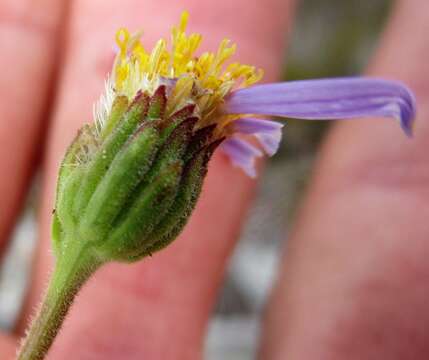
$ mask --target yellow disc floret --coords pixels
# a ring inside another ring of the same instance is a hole
[[[202,35],[193,33],[187,36],[186,31],[189,13],[183,12],[178,26],[173,28],[171,32],[171,43],[169,47],[165,39],[159,40],[150,53],[145,49],[140,40],[141,32],[132,35],[124,28],[117,31],[116,42],[119,50],[115,60],[112,72],[112,77],[106,86],[111,88],[115,95],[124,95],[130,100],[140,91],[152,94],[161,83],[171,87],[166,110],[170,113],[192,101],[197,105],[196,110],[202,121],[206,124],[212,122],[216,115],[216,111],[226,95],[232,90],[236,88],[249,86],[260,80],[264,73],[253,66],[236,63],[226,64],[235,53],[236,46],[226,39],[221,42],[217,52],[205,52],[196,57],[196,53],[202,41]],[[106,103],[97,107],[106,108]],[[104,96],[109,99],[109,94]]]

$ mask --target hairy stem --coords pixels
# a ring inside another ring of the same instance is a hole
[[[57,261],[45,297],[37,314],[18,353],[17,360],[40,360],[44,359],[57,334],[72,303],[77,293],[85,282],[95,271],[101,264],[86,248],[76,247],[76,249],[69,249],[66,256],[60,256]]]

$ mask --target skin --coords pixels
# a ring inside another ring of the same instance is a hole
[[[429,128],[423,120],[427,111],[427,75],[429,6],[426,0],[403,0],[398,2],[369,70],[369,74],[404,80],[417,92],[419,114],[413,142],[405,138],[394,124],[388,121],[364,121],[344,122],[335,127],[322,149],[312,184],[298,215],[267,312],[260,354],[263,359],[419,359],[429,356],[428,266],[429,246],[425,240],[429,229],[424,201],[427,196],[426,144]],[[7,169],[9,177],[0,177],[0,244],[5,244],[39,153],[44,171],[40,225],[40,239],[31,283],[21,321],[14,333],[0,335],[1,359],[13,359],[17,340],[22,334],[27,320],[39,300],[53,262],[49,248],[50,219],[58,164],[65,148],[81,124],[90,118],[92,102],[98,97],[111,60],[110,53],[114,31],[121,26],[145,29],[145,41],[151,44],[176,22],[182,9],[189,9],[191,16],[190,29],[204,33],[206,48],[213,48],[222,37],[230,37],[239,44],[240,61],[253,63],[267,70],[266,81],[275,80],[280,64],[284,36],[291,21],[293,3],[283,0],[257,1],[252,7],[247,0],[219,1],[202,5],[200,1],[124,0],[120,2],[77,0],[71,3],[55,0],[8,0],[0,2],[0,64],[3,71],[0,80],[0,117],[9,121],[0,122],[0,139],[9,151],[0,152],[0,167]],[[111,264],[102,269],[83,289],[49,355],[48,359],[200,359],[206,327],[227,260],[235,242],[255,184],[219,155],[212,160],[203,195],[189,224],[174,244],[154,257],[133,265]],[[56,95],[55,101],[49,101],[52,88]]]

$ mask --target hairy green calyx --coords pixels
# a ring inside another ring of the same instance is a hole
[[[165,86],[161,84],[152,96],[140,92],[130,104],[124,97],[116,97],[110,115],[101,130],[95,126],[84,126],[68,149],[60,169],[53,225],[53,237],[55,254],[60,257],[72,246],[67,240],[83,242],[102,262],[113,261],[129,262],[138,260],[164,247],[176,238],[186,223],[197,201],[207,169],[207,164],[214,150],[222,140],[214,137],[215,126],[196,129],[198,118],[194,114],[194,104],[187,104],[170,116],[166,116],[167,95]]]

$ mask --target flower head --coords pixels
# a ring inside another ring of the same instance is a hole
[[[361,78],[331,79],[255,85],[262,78],[262,71],[252,66],[230,61],[236,49],[228,40],[222,40],[216,52],[197,53],[202,37],[198,34],[186,35],[188,14],[184,13],[178,26],[172,29],[170,46],[165,39],[160,39],[149,53],[140,41],[141,32],[132,35],[125,29],[120,29],[116,35],[118,50],[104,93],[94,109],[95,122],[82,128],[67,152],[60,170],[53,226],[53,235],[56,254],[60,256],[78,243],[74,240],[70,243],[70,234],[82,239],[101,261],[134,261],[165,246],[177,237],[189,218],[199,196],[207,170],[207,165],[214,151],[219,145],[235,165],[241,168],[251,177],[256,176],[255,159],[264,155],[273,156],[278,149],[282,135],[282,124],[266,118],[272,116],[311,119],[330,119],[378,116],[397,118],[405,132],[410,135],[415,112],[415,103],[412,93],[401,84],[384,80]]]

